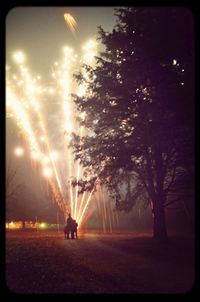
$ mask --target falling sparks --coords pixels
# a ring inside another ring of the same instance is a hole
[[[64,16],[65,21],[70,30],[74,35],[75,32],[77,27],[77,23],[76,21],[72,15],[68,13],[65,13]]]
[[[96,55],[97,48],[97,44],[94,40],[90,40],[84,44],[82,48],[84,52],[83,58],[83,62],[84,61],[88,64],[92,64],[93,60],[94,60],[94,56]]]
[[[27,147],[26,154],[30,154],[31,165],[40,172],[41,177],[43,176],[52,194],[52,198],[63,212],[66,218],[69,211],[79,224],[79,228],[82,227],[93,210],[91,202],[95,189],[90,192],[84,192],[80,196],[78,192],[78,186],[72,187],[72,180],[76,179],[77,181],[83,177],[84,173],[79,161],[75,161],[71,150],[69,147],[72,132],[77,133],[81,138],[84,134],[84,130],[83,126],[78,125],[74,115],[75,110],[71,94],[75,93],[80,97],[93,91],[88,92],[86,84],[77,85],[73,79],[73,75],[77,70],[81,68],[82,63],[88,64],[93,67],[95,62],[94,58],[97,52],[97,43],[91,39],[83,45],[80,59],[71,47],[65,45],[62,49],[62,56],[61,60],[55,61],[51,69],[52,81],[50,85],[46,85],[42,84],[42,79],[40,75],[33,76],[26,64],[26,56],[22,51],[18,51],[13,54],[14,61],[19,69],[13,74],[11,66],[6,66],[6,109],[7,117],[14,119],[25,140]],[[55,115],[56,120],[59,121],[59,126],[52,129],[51,123],[47,124],[47,117],[49,113],[44,103],[52,101],[57,103]],[[73,17],[66,13],[64,17],[71,31],[75,31],[77,24]],[[108,218],[111,230],[111,214],[107,216],[105,204],[103,205],[102,212],[103,225],[105,230],[106,222]],[[15,148],[14,152],[17,157],[24,156],[25,150],[19,146]],[[84,120],[86,117],[86,112],[80,113],[80,119]],[[89,76],[83,67],[82,72],[85,79]],[[96,76],[95,73],[93,79],[95,80]]]
[[[66,217],[69,212],[77,221],[80,227],[84,222],[89,212],[89,205],[94,191],[90,192],[85,192],[81,195],[78,194],[78,186],[72,187],[72,179],[79,179],[83,177],[83,171],[79,162],[75,162],[71,151],[68,146],[71,141],[71,133],[75,132],[81,136],[83,135],[84,129],[77,124],[74,114],[74,107],[71,94],[74,92],[83,95],[88,92],[86,85],[77,86],[73,80],[73,74],[82,63],[90,64],[94,64],[94,57],[98,48],[96,42],[90,40],[82,47],[82,58],[80,62],[73,49],[68,46],[63,47],[62,52],[62,60],[54,62],[52,69],[53,84],[46,86],[42,84],[41,75],[33,76],[26,66],[25,54],[20,51],[14,53],[13,58],[18,67],[18,73],[13,74],[10,67],[6,69],[6,111],[16,122],[26,142],[31,161],[37,169],[41,169],[41,174],[46,180],[52,193],[53,198],[61,209]],[[59,104],[60,108],[59,114],[57,118],[60,122],[60,127],[52,131],[46,123],[46,115],[45,100],[48,100],[51,95],[53,100],[61,100]],[[51,137],[57,131],[60,133],[61,147],[52,148],[56,141]],[[76,25],[70,15],[66,13],[65,17],[75,30]],[[18,146],[15,150],[15,156],[23,156],[24,150]],[[83,113],[80,118],[84,119],[87,114]],[[64,174],[60,172],[64,168]],[[85,72],[84,76],[87,76]]]

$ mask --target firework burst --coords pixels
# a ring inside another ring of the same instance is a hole
[[[34,77],[28,69],[26,63],[26,57],[23,52],[18,51],[13,54],[13,59],[17,65],[18,71],[14,76],[10,68],[6,68],[6,110],[15,121],[22,132],[27,145],[31,160],[41,172],[50,188],[53,198],[63,212],[66,217],[69,212],[76,219],[80,226],[84,224],[85,218],[88,214],[89,208],[88,206],[92,197],[93,191],[79,196],[78,191],[78,187],[74,188],[71,183],[73,179],[79,180],[83,175],[83,172],[79,162],[75,162],[69,144],[71,140],[71,133],[75,132],[82,136],[84,131],[83,127],[78,127],[74,113],[75,110],[71,96],[72,92],[84,94],[87,87],[82,85],[78,87],[73,80],[73,74],[77,70],[77,66],[81,67],[82,62],[89,64],[94,64],[94,56],[96,53],[96,43],[89,41],[84,46],[81,60],[78,60],[78,56],[74,53],[73,49],[67,46],[63,48],[63,54],[61,60],[54,63],[52,70],[52,76],[53,80],[51,85],[42,85],[40,76]],[[50,118],[45,105],[45,100],[49,99],[50,95],[59,108],[55,117],[59,122],[59,127],[52,130],[51,122],[47,122]],[[22,156],[25,151],[18,147],[15,151],[16,156]],[[56,144],[57,149],[53,148]]]

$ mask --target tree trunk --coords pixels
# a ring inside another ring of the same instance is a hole
[[[156,143],[154,151],[154,155],[155,167],[153,167],[153,161],[147,147],[146,150],[145,156],[146,154],[147,167],[146,165],[147,171],[148,185],[149,189],[148,193],[150,198],[151,198],[153,205],[153,209],[152,211],[154,216],[153,227],[153,235],[156,240],[160,242],[166,242],[168,238],[167,234],[165,216],[164,202],[165,196],[164,198],[163,182],[164,180],[163,169],[162,152],[160,144]],[[153,173],[153,171],[155,172],[157,173]]]
[[[162,200],[158,200],[158,198],[154,203],[155,205],[153,211],[154,215],[153,228],[153,235],[156,240],[160,242],[167,242],[168,239],[166,227],[165,212],[165,211]]]
[[[162,154],[161,145],[157,144],[156,143],[155,150],[155,160],[156,180],[156,193],[155,198],[153,203],[154,205],[154,238],[160,242],[166,242],[167,240],[167,236],[166,223],[165,216],[164,199],[163,180],[164,182],[163,167]]]

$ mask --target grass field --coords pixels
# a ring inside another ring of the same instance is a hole
[[[78,240],[64,240],[63,232],[49,231],[8,231],[6,235],[6,279],[7,287],[12,291],[16,293],[133,293],[184,293],[188,291],[192,288],[194,280],[193,240],[188,238],[172,236],[168,244],[163,245],[159,245],[154,242],[149,233],[144,233],[128,232],[109,234],[104,234],[92,232],[88,233],[81,233]]]

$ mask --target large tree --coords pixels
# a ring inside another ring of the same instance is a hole
[[[83,190],[91,190],[96,183],[104,185],[115,195],[117,208],[129,211],[139,198],[145,200],[151,205],[154,218],[154,238],[161,240],[167,240],[165,217],[165,206],[182,197],[184,190],[192,192],[192,183],[187,181],[189,175],[193,177],[193,113],[194,109],[193,100],[194,96],[193,91],[193,20],[192,15],[186,8],[148,8],[132,8],[116,8],[117,22],[112,32],[106,32],[99,26],[99,38],[105,48],[96,59],[96,64],[95,68],[85,65],[82,72],[75,75],[79,84],[85,83],[88,87],[87,92],[83,97],[73,96],[79,113],[85,113],[85,118],[80,121],[87,130],[87,135],[80,137],[74,134],[73,145],[75,156],[86,169],[87,181],[78,181]]]

